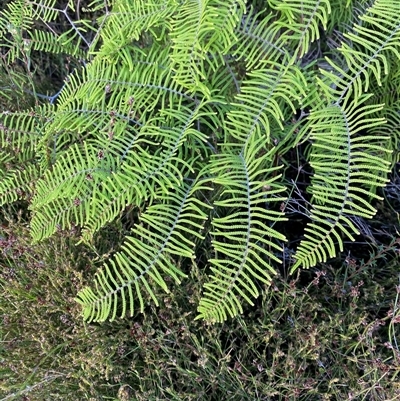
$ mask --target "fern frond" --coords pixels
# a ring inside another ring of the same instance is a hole
[[[115,217],[129,204],[139,204],[154,197],[157,188],[162,188],[164,192],[181,184],[183,174],[198,156],[193,153],[186,159],[189,154],[185,149],[195,140],[201,145],[206,138],[192,127],[194,121],[203,122],[210,126],[214,112],[205,104],[191,98],[171,79],[171,70],[164,65],[168,48],[159,51],[154,46],[151,52],[142,54],[136,60],[116,65],[109,61],[99,60],[90,64],[80,77],[77,73],[72,75],[59,97],[56,116],[48,126],[43,143],[51,143],[59,161],[44,179],[38,183],[38,192],[32,203],[34,214],[32,225],[36,240],[52,234],[57,226],[68,227],[70,218],[77,224],[84,226],[83,239],[89,241],[93,233]],[[76,136],[84,146],[73,145],[68,152],[62,149]],[[113,159],[115,163],[104,168],[99,166]],[[107,171],[112,175],[97,177],[100,171]],[[100,152],[103,163],[98,162]]]
[[[255,13],[252,7],[243,19],[236,29],[236,34],[239,40],[232,47],[232,55],[239,60],[245,60],[246,66],[249,70],[260,68],[260,63],[267,61],[277,62],[282,59],[289,59],[289,53],[286,44],[286,39],[281,36],[281,27],[274,22],[275,16],[271,14],[259,20],[260,13]]]
[[[77,70],[70,77],[58,98],[56,115],[46,132],[43,142],[51,144],[57,154],[66,146],[76,141],[90,140],[98,134],[104,138],[119,138],[129,132],[128,137],[139,130],[143,125],[155,115],[164,104],[174,104],[178,107],[181,102],[195,102],[192,98],[183,92],[181,87],[174,84],[168,64],[168,47],[162,48],[154,45],[151,51],[131,54],[128,47],[126,53],[122,52],[111,61],[97,59],[91,63],[82,72]]]
[[[310,165],[315,170],[310,189],[313,203],[310,217],[311,221],[305,229],[306,233],[298,248],[295,256],[296,262],[292,268],[292,272],[300,266],[310,267],[321,261],[326,261],[328,257],[334,257],[336,253],[336,243],[343,252],[342,233],[350,240],[354,240],[353,234],[360,234],[352,220],[353,217],[360,216],[366,218],[372,218],[376,211],[369,201],[370,197],[380,199],[377,195],[362,187],[367,186],[372,179],[376,186],[385,186],[391,163],[381,158],[380,153],[391,152],[382,146],[382,141],[388,141],[387,136],[380,136],[364,135],[363,131],[373,126],[384,124],[384,118],[371,118],[372,114],[382,109],[383,105],[363,105],[372,96],[364,95],[361,103],[353,103],[341,106],[333,105],[311,113],[309,120],[310,137],[312,144],[310,159]]]
[[[287,31],[282,35],[287,35],[289,44],[295,49],[292,61],[294,62],[298,59],[300,59],[310,50],[310,45],[320,37],[320,28],[327,29],[328,17],[331,11],[330,0],[268,0],[269,4],[275,9],[281,13],[278,25]]]
[[[83,306],[84,319],[88,321],[103,321],[107,319],[114,320],[118,313],[122,318],[128,313],[132,316],[137,302],[142,313],[145,305],[144,292],[148,294],[157,305],[159,304],[152,288],[156,285],[169,292],[167,285],[163,277],[166,275],[174,279],[175,283],[180,283],[180,278],[185,276],[174,261],[175,257],[188,258],[194,258],[194,238],[203,239],[203,225],[208,215],[204,212],[205,206],[196,199],[194,195],[198,191],[210,189],[199,182],[189,186],[185,184],[164,196],[161,201],[150,206],[140,218],[141,223],[136,226],[131,235],[127,237],[121,251],[95,275],[95,288],[86,287],[78,293],[77,301]]]
[[[283,130],[283,121],[289,117],[283,111],[289,109],[289,113],[293,114],[296,109],[295,104],[301,103],[303,98],[306,94],[306,82],[303,75],[297,66],[290,66],[284,69],[278,68],[278,64],[268,63],[263,68],[254,71],[248,74],[248,79],[244,81],[241,87],[241,93],[236,96],[232,109],[228,115],[227,128],[227,135],[244,142],[254,133],[265,135],[269,142],[270,132],[270,121],[275,120]]]
[[[43,172],[36,154],[36,146],[41,137],[41,133],[45,128],[47,120],[42,113],[48,108],[44,107],[43,109],[38,108],[23,112],[10,113],[6,112],[0,114],[1,121],[0,126],[0,173],[1,177],[0,182],[0,205],[13,202],[19,199],[28,199],[32,196],[34,189],[34,182],[41,176]]]
[[[326,59],[335,71],[322,73],[327,79],[320,80],[320,84],[326,94],[330,97],[330,101],[338,104],[343,100],[347,101],[354,97],[357,101],[363,92],[367,92],[371,85],[371,77],[375,79],[378,85],[382,86],[382,76],[389,73],[389,64],[388,57],[394,57],[400,60],[400,22],[398,18],[400,11],[400,3],[389,0],[377,0],[359,19],[365,25],[355,25],[352,33],[344,33],[345,38],[350,39],[350,43],[343,42],[338,50],[346,61],[346,68],[341,68],[331,61]]]
[[[32,6],[26,6],[23,0],[15,1],[7,5],[7,9],[3,10],[0,14],[0,41],[4,51],[6,48],[6,59],[7,63],[11,64],[19,57],[24,46],[23,41],[23,34],[31,29],[34,21],[32,14]]]
[[[59,37],[55,37],[54,33],[47,32],[39,30],[30,30],[27,34],[28,38],[24,39],[24,49],[27,51],[38,51],[47,52],[55,54],[63,53],[84,59],[86,58],[86,52],[80,49],[79,45],[81,44],[80,38],[76,33],[75,29],[71,29]]]
[[[23,161],[31,158],[35,150],[35,146],[39,141],[45,129],[50,112],[48,108],[33,108],[27,111],[11,113],[8,112],[0,113],[0,146],[13,152],[18,159],[18,160]],[[49,113],[45,118],[47,112]]]
[[[227,55],[233,44],[235,45],[238,43],[238,39],[236,35],[236,29],[238,24],[246,10],[246,0],[209,0],[208,7],[214,10],[217,14],[217,15],[214,21],[214,31],[207,41],[208,41],[209,50],[214,58],[217,54],[219,57]]]
[[[34,182],[41,177],[43,173],[40,169],[37,164],[33,162],[29,163],[25,162],[23,169],[13,169],[2,171],[0,173],[1,178],[0,181],[0,206],[12,203],[18,200],[28,200],[32,195],[34,191]],[[2,159],[1,162],[5,162]]]
[[[156,189],[161,189],[164,194],[182,184],[183,176],[192,169],[193,160],[184,160],[180,155],[185,142],[192,136],[202,140],[202,135],[191,127],[200,112],[201,106],[193,110],[186,110],[182,107],[180,111],[170,110],[176,120],[181,119],[180,126],[174,127],[156,125],[148,124],[141,129],[141,136],[152,138],[159,138],[159,146],[154,152],[150,153],[142,149],[129,150],[119,171],[103,182],[102,187],[102,192],[92,200],[91,209],[83,235],[84,240],[90,240],[93,233],[113,219],[129,204],[139,205],[144,199],[152,199],[156,194]]]
[[[34,242],[53,235],[59,225],[62,229],[70,227],[72,222],[79,225],[84,225],[87,219],[87,210],[90,205],[91,196],[101,189],[101,183],[117,169],[118,158],[116,158],[114,152],[101,149],[86,144],[82,147],[76,144],[58,158],[57,162],[36,184],[36,193],[31,202],[30,208],[33,212],[31,223],[31,231]]]
[[[35,28],[35,24],[39,23],[48,27],[50,22],[55,21],[60,14],[66,15],[66,11],[57,9],[56,4],[56,0],[44,0],[39,3],[34,1],[14,0],[7,7],[0,15],[0,39],[3,46],[8,49],[7,54],[7,59],[10,64],[18,58],[25,56],[25,60],[30,58],[31,51],[42,51],[56,54],[63,53],[74,56],[85,58],[86,54],[78,47],[81,45],[83,37],[79,30],[71,20],[72,28],[61,35],[56,34],[54,30],[46,31]]]
[[[368,130],[368,134],[374,136],[381,137],[385,137],[389,139],[386,142],[386,148],[392,151],[397,157],[390,157],[390,155],[384,154],[381,155],[382,158],[385,158],[392,164],[392,168],[397,161],[400,155],[400,116],[399,112],[400,108],[400,101],[398,100],[390,105],[386,106],[381,114],[383,118],[387,121],[385,125],[372,127]]]
[[[153,46],[151,50],[138,53],[135,49],[128,47],[117,55],[111,60],[95,59],[82,73],[71,74],[70,80],[58,98],[59,108],[58,117],[52,126],[55,131],[68,128],[77,130],[81,132],[96,130],[110,124],[110,120],[123,120],[131,125],[139,127],[158,112],[165,104],[178,104],[183,101],[195,102],[193,98],[186,93],[184,89],[173,81],[170,63],[168,57],[169,47]]]
[[[369,101],[370,104],[377,103],[385,104],[385,106],[380,115],[386,119],[386,124],[379,126],[372,127],[367,131],[371,135],[385,135],[389,138],[389,142],[387,144],[387,148],[393,151],[395,156],[389,154],[389,159],[392,163],[392,168],[400,155],[400,116],[399,112],[400,108],[400,101],[398,96],[400,84],[400,70],[398,66],[397,60],[393,58],[390,64],[390,72],[382,82],[382,86],[374,85],[372,88],[374,95]]]
[[[281,251],[281,247],[276,243],[277,240],[286,241],[284,236],[271,227],[275,222],[285,220],[282,213],[271,209],[270,203],[286,199],[279,195],[285,188],[276,181],[281,177],[278,173],[279,167],[273,167],[271,160],[271,152],[263,154],[267,138],[253,134],[240,154],[228,153],[216,155],[211,162],[211,172],[215,177],[213,181],[223,187],[221,199],[213,202],[225,216],[214,218],[212,222],[213,230],[213,245],[215,257],[210,260],[212,273],[211,281],[204,285],[205,291],[198,307],[199,317],[220,322],[242,312],[242,299],[253,305],[252,298],[256,298],[259,293],[254,280],[259,280],[268,285],[271,281],[271,276],[276,273],[270,261],[281,262],[275,253]]]
[[[173,45],[173,50],[171,57],[176,81],[192,92],[201,91],[204,95],[209,96],[209,92],[207,87],[201,82],[206,80],[205,67],[207,60],[207,54],[208,48],[206,40],[208,36],[212,35],[215,29],[213,22],[218,15],[214,9],[208,7],[209,0],[185,0],[171,21],[171,32],[170,34]]]
[[[245,8],[245,0],[231,0],[227,1],[215,0],[185,0],[180,6],[171,19],[170,25],[171,29],[170,35],[172,42],[172,48],[171,59],[173,63],[172,67],[175,73],[174,80],[192,92],[200,91],[206,97],[210,97],[210,91],[204,83],[208,80],[205,71],[215,70],[214,64],[218,62],[218,59],[226,54],[233,44],[237,42],[235,34],[235,28]]]
[[[98,57],[105,58],[113,57],[133,41],[139,41],[143,32],[151,32],[158,27],[165,29],[165,21],[171,18],[177,12],[179,5],[175,0],[138,0],[134,1],[120,0],[116,0],[113,4],[112,12],[106,18],[104,27],[101,33],[103,44],[98,52],[94,52]],[[161,33],[158,35],[154,32],[156,36],[164,36]]]

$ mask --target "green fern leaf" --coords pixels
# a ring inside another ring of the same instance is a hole
[[[206,40],[208,36],[213,34],[215,30],[213,21],[218,15],[215,9],[207,7],[210,0],[185,0],[171,22],[171,39],[173,43],[173,51],[171,55],[176,81],[192,92],[199,90],[206,96],[210,96],[209,88],[201,82],[206,80],[205,69],[208,48]]]
[[[171,118],[178,124],[173,128],[167,123],[164,127],[160,128],[163,124],[156,120],[142,127],[140,133],[145,138],[154,138],[155,143],[159,144],[156,150],[150,153],[143,148],[136,147],[127,151],[119,171],[106,179],[102,184],[102,192],[92,198],[91,211],[86,222],[83,238],[87,242],[97,230],[113,219],[129,204],[139,205],[143,200],[150,200],[156,196],[157,190],[161,189],[165,194],[182,184],[184,173],[192,169],[191,163],[196,159],[185,160],[180,156],[186,141],[190,142],[195,138],[200,142],[205,139],[199,132],[192,128],[194,120],[200,115],[201,104],[195,110],[185,110],[182,106],[181,110],[164,111],[164,116]],[[158,123],[154,127],[153,123]]]
[[[25,163],[23,170],[13,169],[1,171],[0,188],[0,206],[14,202],[19,199],[22,200],[28,200],[32,195],[35,181],[42,175],[42,171],[38,167],[36,163]]]
[[[101,33],[103,44],[100,50],[94,53],[100,58],[106,58],[115,57],[118,52],[122,51],[133,41],[139,41],[143,32],[154,32],[155,36],[162,36],[164,35],[156,30],[157,27],[164,27],[159,29],[165,29],[165,21],[171,18],[177,12],[179,4],[174,0],[138,0],[134,1],[116,0],[113,4],[112,12],[106,17]]]
[[[246,67],[250,70],[262,68],[262,66],[266,61],[277,62],[290,59],[286,44],[286,39],[280,33],[281,27],[274,22],[276,16],[272,14],[260,19],[260,13],[255,13],[251,7],[249,11],[243,19],[240,25],[237,26],[236,33],[238,39],[237,43],[233,43],[232,48],[232,53],[236,59],[246,61]]]
[[[287,36],[288,41],[295,49],[293,57],[293,62],[303,57],[309,51],[311,43],[319,39],[320,35],[320,28],[327,29],[328,17],[331,11],[330,0],[279,0],[268,0],[270,5],[281,13],[281,17],[277,25],[286,30],[283,36]]]
[[[264,68],[254,71],[248,74],[249,78],[242,84],[241,93],[236,96],[232,109],[228,115],[227,128],[228,138],[232,137],[243,142],[254,133],[265,135],[269,141],[270,137],[270,121],[275,120],[283,130],[283,121],[295,112],[296,109],[295,104],[302,102],[302,98],[306,95],[306,82],[303,75],[297,66],[291,66],[283,69],[279,67],[277,63],[264,63]]]
[[[383,118],[369,118],[372,114],[382,109],[382,105],[365,105],[353,102],[348,106],[333,105],[316,112],[311,113],[308,128],[312,130],[309,138],[313,141],[310,158],[310,164],[314,170],[310,191],[312,195],[313,204],[310,217],[311,221],[305,229],[306,233],[297,250],[295,257],[296,261],[291,270],[292,272],[300,266],[307,267],[314,266],[317,262],[326,261],[328,257],[334,257],[336,253],[336,242],[341,252],[343,248],[342,232],[349,240],[354,240],[353,234],[360,234],[351,217],[360,216],[366,218],[372,218],[376,211],[367,199],[372,198],[380,199],[377,195],[363,188],[363,184],[367,187],[370,180],[374,180],[376,186],[385,186],[390,166],[389,162],[375,154],[391,151],[382,147],[381,141],[388,141],[386,136],[366,136],[361,133],[370,127],[384,124]],[[362,99],[363,103],[372,96],[364,95]]]
[[[8,113],[8,112],[0,114],[1,121],[0,126],[0,146],[2,151],[0,154],[0,172],[1,176],[0,185],[0,205],[11,203],[19,199],[30,199],[34,191],[34,183],[43,174],[43,170],[36,152],[36,147],[41,138],[41,133],[45,128],[48,120],[44,116],[45,112],[51,113],[47,107],[40,108],[38,107],[24,112]]]
[[[210,91],[206,84],[206,70],[215,69],[214,64],[222,56],[226,54],[232,43],[235,43],[235,28],[242,12],[244,11],[245,4],[243,0],[231,0],[227,1],[215,0],[185,0],[175,13],[170,23],[171,30],[172,50],[171,59],[173,63],[172,67],[175,73],[174,80],[192,92],[200,91],[206,98],[210,98]],[[217,57],[214,61],[212,57]]]
[[[204,285],[205,291],[198,307],[198,317],[221,322],[232,316],[242,312],[242,299],[253,305],[252,298],[256,298],[259,293],[254,281],[259,280],[269,285],[272,275],[277,274],[270,261],[281,262],[275,254],[283,249],[274,241],[278,240],[285,241],[285,237],[271,227],[275,222],[284,220],[283,213],[271,210],[268,203],[281,201],[286,199],[278,195],[285,189],[277,181],[281,175],[276,174],[280,167],[271,167],[271,156],[273,152],[262,154],[266,144],[266,139],[262,137],[257,140],[253,134],[240,154],[227,153],[216,156],[212,161],[211,172],[215,177],[214,182],[222,186],[223,190],[221,197],[226,199],[217,200],[214,204],[221,210],[226,210],[226,216],[217,217],[212,220],[215,257],[210,260],[212,273],[211,281]]]
[[[69,228],[72,222],[81,226],[85,224],[91,199],[94,193],[101,190],[101,183],[118,168],[118,160],[111,151],[93,146],[85,145],[81,147],[77,143],[59,158],[57,162],[36,184],[36,193],[30,204],[33,213],[31,224],[32,236],[34,240],[38,241],[51,235],[56,231],[58,225],[62,228]]]
[[[343,100],[349,100],[354,97],[357,101],[360,96],[370,88],[372,76],[376,81],[378,86],[382,86],[382,77],[388,73],[390,63],[388,58],[393,56],[400,60],[399,48],[400,44],[400,23],[398,17],[400,10],[400,3],[389,0],[379,0],[366,10],[364,15],[360,16],[360,24],[353,27],[353,33],[347,33],[343,36],[348,39],[348,43],[344,41],[338,50],[344,59],[347,67],[340,67],[326,57],[326,61],[331,65],[333,71],[321,71],[327,79],[318,81],[332,103],[339,103]]]
[[[78,293],[77,301],[83,306],[83,314],[86,321],[103,321],[107,319],[114,320],[118,312],[122,318],[128,311],[131,317],[135,310],[134,306],[137,300],[142,313],[145,305],[144,292],[147,292],[157,306],[159,304],[152,288],[156,285],[168,292],[168,288],[163,275],[173,278],[176,283],[180,283],[180,277],[186,277],[179,269],[174,261],[177,256],[183,258],[194,258],[194,238],[203,239],[202,231],[204,222],[207,216],[204,210],[206,206],[198,201],[194,196],[197,191],[211,190],[199,182],[192,185],[185,185],[163,197],[162,201],[149,207],[141,217],[141,224],[137,225],[122,247],[122,251],[117,253],[109,263],[105,265],[96,275],[95,282],[95,289],[85,288]]]

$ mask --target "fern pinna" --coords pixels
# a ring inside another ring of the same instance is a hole
[[[343,249],[343,241],[358,233],[357,219],[374,217],[373,199],[379,199],[378,188],[384,186],[398,155],[398,93],[400,30],[400,3],[393,0],[266,0],[264,10],[240,0],[209,0],[95,1],[89,11],[97,14],[97,28],[84,32],[89,20],[72,21],[66,9],[58,10],[56,0],[41,2],[14,0],[0,15],[3,61],[23,64],[30,72],[31,45],[38,52],[63,53],[76,62],[57,97],[36,95],[33,109],[2,113],[1,130],[3,180],[0,187],[2,204],[27,198],[32,213],[31,230],[34,242],[51,236],[58,229],[81,225],[81,241],[88,243],[108,223],[120,218],[127,207],[139,209],[138,220],[118,252],[99,269],[91,287],[81,289],[77,297],[87,321],[102,321],[144,310],[147,301],[157,302],[156,287],[169,291],[168,281],[178,282],[189,273],[182,268],[185,258],[197,264],[200,248],[212,257],[208,260],[209,279],[198,307],[198,318],[220,322],[243,311],[243,302],[252,304],[263,286],[269,286],[283,259],[285,209],[298,189],[289,174],[293,150],[304,145],[306,160],[312,170],[305,213],[309,222],[291,260],[291,271],[311,267],[332,257]],[[10,78],[5,64],[1,72],[12,84],[0,88],[8,96],[12,85],[23,93],[36,94],[34,83],[18,73]],[[70,28],[57,35],[46,30],[54,20],[68,15]]]

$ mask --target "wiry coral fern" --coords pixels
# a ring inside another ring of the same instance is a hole
[[[293,149],[305,146],[304,161],[311,170],[303,214],[308,218],[303,238],[292,253],[291,270],[311,267],[332,257],[359,232],[356,219],[374,217],[378,189],[384,186],[398,153],[399,111],[400,3],[393,0],[267,0],[263,10],[242,0],[135,0],[97,1],[86,11],[96,13],[98,28],[86,31],[89,19],[72,21],[68,7],[59,10],[54,0],[42,2],[14,0],[0,16],[1,52],[6,63],[20,63],[30,72],[32,52],[59,54],[74,60],[75,68],[68,73],[61,91],[56,96],[38,95],[21,74],[9,75],[5,63],[1,70],[13,84],[0,89],[7,96],[13,87],[34,96],[36,103],[33,109],[1,114],[0,202],[7,203],[20,199],[28,199],[32,213],[31,230],[34,242],[50,236],[58,229],[81,225],[81,241],[91,243],[94,235],[129,208],[137,211],[137,219],[120,250],[99,269],[92,286],[81,290],[76,297],[87,321],[102,321],[144,310],[147,301],[158,302],[155,289],[171,290],[168,285],[188,276],[188,266],[198,263],[210,273],[198,309],[198,317],[218,322],[242,312],[244,303],[252,304],[263,286],[268,288],[284,257],[286,206],[298,189],[292,170],[304,168],[293,159]],[[68,29],[55,34],[52,23],[66,17]],[[201,248],[210,257],[206,264],[199,254]]]

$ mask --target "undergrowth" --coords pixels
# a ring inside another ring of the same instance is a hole
[[[162,299],[159,307],[149,305],[143,314],[110,323],[86,325],[80,318],[80,309],[72,300],[78,288],[85,284],[94,269],[106,256],[75,244],[77,233],[64,231],[42,243],[31,245],[27,226],[22,213],[8,212],[2,221],[1,238],[1,297],[0,399],[29,401],[62,400],[211,400],[396,400],[400,395],[399,377],[400,367],[400,313],[399,238],[394,236],[385,243],[369,245],[370,251],[360,257],[348,256],[290,278],[286,277],[284,271],[274,281],[270,291],[264,291],[255,308],[247,308],[243,315],[218,326],[193,320],[205,275],[203,269],[195,268],[177,291]],[[123,227],[110,225],[105,236],[97,238],[97,249],[110,249],[119,242]]]

